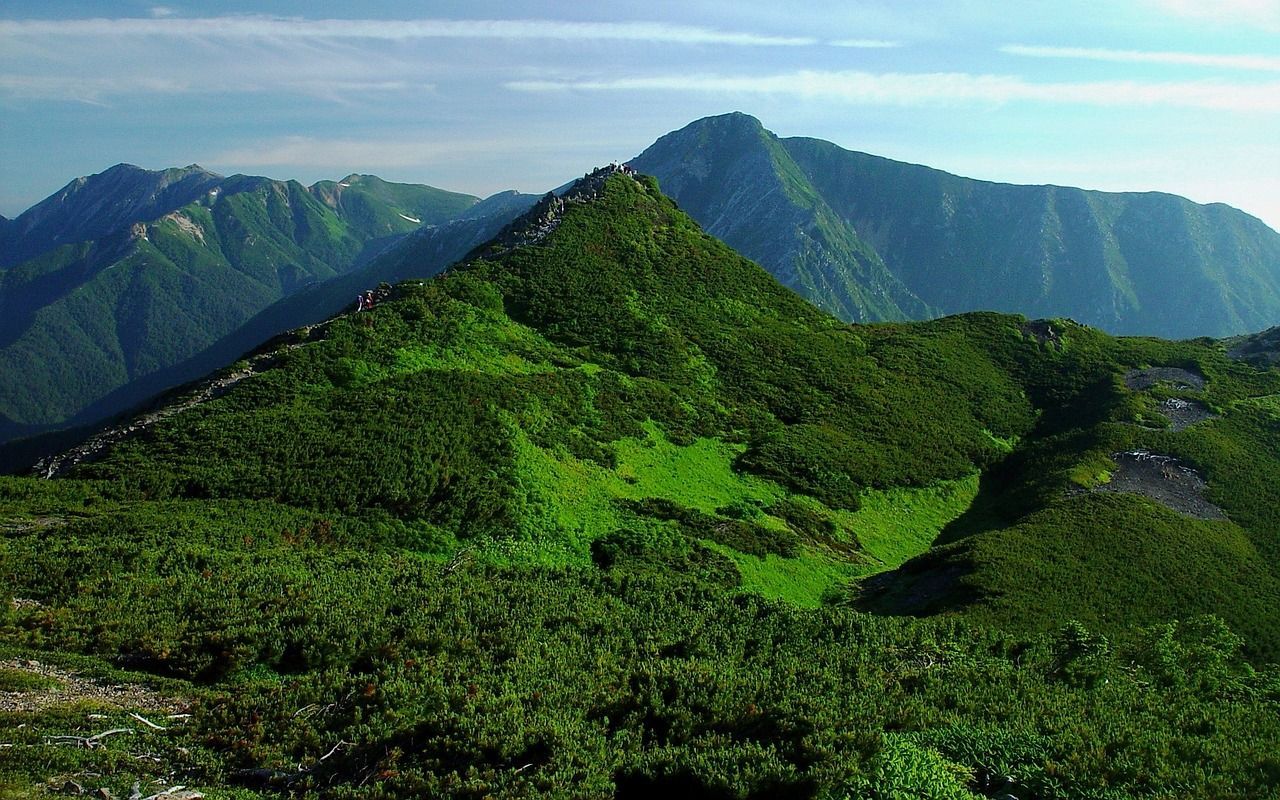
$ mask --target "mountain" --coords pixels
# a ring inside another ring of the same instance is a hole
[[[1268,796],[1279,778],[1275,672],[1276,502],[1279,373],[1234,360],[1218,343],[1114,338],[1075,323],[982,313],[924,322],[849,326],[806,303],[763,270],[702,231],[647,177],[608,167],[537,203],[441,276],[389,286],[371,311],[350,311],[288,334],[40,466],[44,478],[0,478],[0,643],[9,654],[0,681],[32,711],[0,716],[7,786],[17,795],[71,786],[63,771],[122,796],[136,781],[251,798],[567,797],[997,797]],[[73,671],[110,677],[109,702],[81,703]],[[66,730],[111,732],[110,745],[85,747]]]
[[[221,181],[221,177],[194,165],[157,171],[146,170],[129,164],[119,164],[99,174],[78,178],[6,225],[4,248],[0,252],[0,268],[10,267],[60,246],[93,240],[129,227],[136,223],[151,221],[173,210],[200,200]]]
[[[771,271],[781,281],[823,309],[851,321],[921,318],[937,315],[889,271],[879,255],[817,193],[777,139],[752,118],[740,113],[703,119],[662,138],[630,163],[638,171],[658,177],[664,190],[710,232]]]
[[[666,191],[711,232],[755,259],[818,305],[849,320],[912,318],[977,310],[999,310],[1045,317],[1070,317],[1115,333],[1172,337],[1225,336],[1266,328],[1280,320],[1280,235],[1255,218],[1222,204],[1202,205],[1161,193],[1109,193],[1054,186],[1018,186],[980,181],[844,149],[816,138],[777,138],[752,117],[740,113],[702,119],[663,137],[630,163],[658,178]],[[866,292],[895,301],[890,305],[867,302]]]
[[[1280,375],[1234,360],[1222,344],[1113,338],[1070,321],[1033,322],[989,313],[945,318],[929,324],[847,327],[802,301],[758,267],[704,234],[645,178],[606,169],[581,180],[563,197],[549,196],[433,282],[400,284],[383,308],[304,328],[229,369],[234,384],[192,410],[171,416],[160,403],[144,433],[42,467],[141,488],[147,496],[248,497],[343,514],[365,509],[422,521],[459,540],[507,539],[512,534],[558,558],[586,559],[602,548],[648,545],[610,540],[620,529],[675,520],[688,533],[749,554],[823,564],[828,576],[803,590],[811,601],[847,580],[865,579],[850,602],[881,611],[958,614],[1032,630],[1072,617],[1106,630],[1109,620],[1153,622],[1187,613],[1217,613],[1246,636],[1253,653],[1280,655],[1280,628],[1264,611],[1280,598],[1275,512],[1280,496],[1265,477],[1280,474],[1270,395],[1280,392]],[[861,532],[860,510],[897,492],[924,493],[909,503],[939,503],[909,554]],[[657,476],[694,446],[721,474],[717,488],[701,486],[697,476]],[[417,261],[425,275],[439,268],[426,239],[379,267],[388,278]],[[1113,531],[1141,531],[1143,574],[1134,576],[1128,543],[1114,540]],[[756,569],[759,588],[775,592],[777,577]]]
[[[0,471],[15,471],[29,467],[35,460],[84,436],[103,421],[139,406],[165,391],[196,380],[227,365],[289,330],[314,325],[338,314],[354,304],[354,297],[379,285],[435,275],[498,233],[508,222],[530,208],[538,197],[510,191],[491,196],[468,209],[464,218],[419,229],[369,263],[352,271],[304,288],[269,305],[229,333],[187,359],[128,382],[89,405],[64,423],[70,430],[46,436],[35,436],[0,448]]]
[[[154,173],[122,164],[99,175],[79,179],[8,224],[7,268],[0,273],[0,435],[7,437],[69,422],[114,390],[139,379],[156,376],[217,342],[274,302],[363,265],[405,235],[467,214],[478,199],[429,187],[387,183],[369,175],[310,186],[246,176],[220,177],[195,167]]]
[[[810,306],[760,268],[704,233],[646,178],[615,167],[591,173],[559,197],[547,196],[441,276],[391,286],[371,311],[351,311],[290,333],[41,466],[54,479],[0,478],[1,644],[16,654],[0,677],[27,698],[74,667],[141,684],[82,724],[135,732],[77,757],[76,767],[117,794],[144,780],[250,797],[703,796],[1265,796],[1277,779],[1274,669],[1261,664],[1275,649],[1275,435],[1280,374],[1236,361],[1217,343],[1114,338],[1075,323],[982,313],[925,322],[850,326]],[[49,782],[49,761],[26,747],[55,747],[82,708],[42,699],[32,713],[0,718],[0,735],[15,742],[5,776],[18,795]]]

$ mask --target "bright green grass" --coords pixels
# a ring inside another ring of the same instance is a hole
[[[562,453],[554,454],[533,444],[523,432],[513,427],[519,465],[519,487],[524,503],[519,541],[502,545],[486,555],[502,560],[531,559],[538,563],[587,563],[591,542],[619,528],[624,522],[615,500],[659,497],[710,514],[725,506],[748,504],[767,506],[788,494],[785,489],[771,482],[734,471],[732,463],[742,448],[716,439],[700,439],[685,447],[671,443],[653,423],[647,423],[645,438],[626,438],[614,444],[619,466],[612,470]],[[927,488],[864,491],[858,512],[833,511],[808,498],[801,500],[837,523],[836,539],[848,541],[855,535],[869,557],[869,562],[856,562],[820,547],[805,548],[800,556],[787,558],[772,554],[763,559],[722,545],[712,547],[735,562],[746,590],[808,607],[819,605],[824,594],[852,578],[895,567],[928,549],[944,527],[968,508],[978,492],[978,474],[960,480],[943,482]],[[768,527],[783,528],[783,521],[763,513],[754,521]]]
[[[819,547],[805,548],[798,557],[787,558],[772,554],[762,558],[742,553],[722,545],[710,545],[732,560],[743,578],[743,590],[786,601],[802,607],[818,606],[827,592],[836,591],[850,579],[894,568],[927,550],[945,526],[967,510],[977,495],[979,476],[975,474],[966,478],[917,489],[865,490],[861,496],[861,507],[857,512],[831,511],[807,498],[803,502],[813,505],[831,518],[840,528],[834,538],[847,540],[850,532],[857,537],[870,562],[859,562]]]
[[[976,473],[963,479],[941,482],[926,488],[897,488],[883,491],[869,490],[862,492],[860,509],[856,512],[836,511],[833,517],[841,527],[849,529],[855,533],[865,552],[879,562],[873,571],[896,568],[907,560],[926,551],[946,525],[960,516],[972,503],[978,492],[980,476]]]
[[[524,432],[512,426],[518,465],[518,490],[523,501],[520,540],[539,549],[539,560],[586,562],[591,541],[617,530],[624,521],[615,501],[659,497],[709,514],[724,506],[755,502],[766,506],[786,491],[769,481],[735,472],[731,464],[743,448],[714,439],[699,439],[687,446],[675,445],[665,438],[656,425],[647,422],[645,439],[625,438],[614,444],[619,466],[612,470],[564,453],[553,453],[532,443]],[[764,514],[756,521],[773,528],[785,524]]]
[[[705,540],[708,546],[732,560],[742,578],[741,590],[776,599],[781,599],[800,607],[816,607],[821,604],[824,594],[851,579],[865,573],[865,566],[838,559],[832,555],[817,549],[804,548],[797,557],[787,558],[771,553],[763,558],[740,552],[730,547]]]
[[[702,438],[687,446],[678,446],[668,441],[654,423],[647,422],[645,439],[626,438],[615,445],[619,466],[615,473],[621,485],[617,495],[630,499],[662,497],[709,514],[730,504],[756,501],[766,506],[787,492],[771,481],[734,471],[731,464],[744,448],[715,439]]]

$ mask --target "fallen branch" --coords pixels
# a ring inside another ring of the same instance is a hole
[[[102,747],[102,740],[110,736],[125,733],[133,733],[133,729],[123,728],[118,728],[102,732],[93,736],[85,737],[70,735],[60,735],[46,738],[46,743],[55,744],[73,744],[87,748]]]
[[[129,716],[154,730],[163,731],[167,730],[167,728],[152,722],[139,714],[130,711]]]
[[[319,759],[321,762],[327,759],[331,756],[335,754],[338,750],[344,746],[350,746],[352,744],[344,741],[339,741],[331,750]]]

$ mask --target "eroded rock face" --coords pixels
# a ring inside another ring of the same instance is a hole
[[[1227,515],[1203,496],[1208,484],[1199,473],[1172,456],[1153,453],[1145,450],[1112,453],[1116,468],[1109,482],[1094,487],[1094,491],[1116,492],[1139,494],[1180,513],[1200,519],[1213,520],[1226,520]]]

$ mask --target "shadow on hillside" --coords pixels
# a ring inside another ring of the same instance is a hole
[[[927,616],[946,611],[957,611],[978,601],[982,593],[963,580],[974,571],[974,566],[958,546],[931,550],[905,563],[897,569],[868,577],[857,584],[852,597],[852,605],[860,611],[886,615]]]

